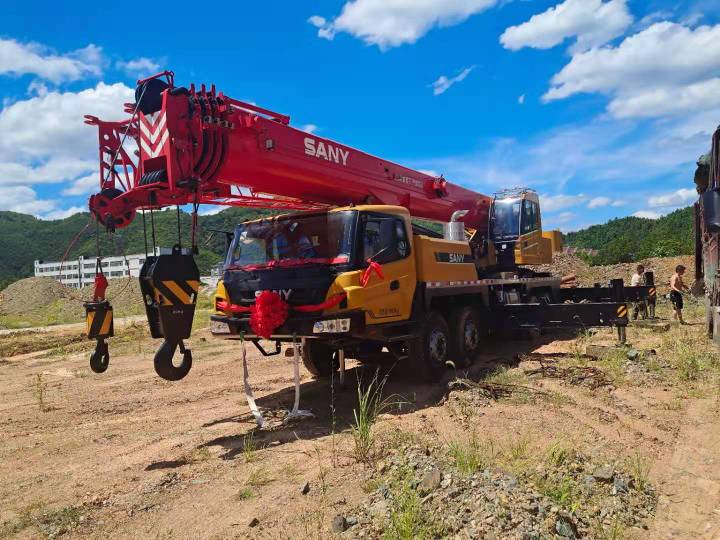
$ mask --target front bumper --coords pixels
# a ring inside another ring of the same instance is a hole
[[[356,310],[325,315],[296,317],[289,317],[284,324],[276,329],[271,339],[276,340],[291,340],[295,337],[352,337],[363,338],[366,332],[364,311]],[[211,332],[214,336],[227,339],[236,339],[242,334],[249,339],[257,339],[250,325],[249,316],[241,317],[214,314],[210,316],[211,324]],[[334,324],[334,321],[349,319],[349,323]],[[318,331],[321,327],[323,331]]]

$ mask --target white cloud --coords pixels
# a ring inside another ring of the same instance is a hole
[[[49,220],[55,220],[64,219],[73,215],[84,212],[88,212],[87,208],[75,206],[70,207],[65,209],[58,209],[48,212],[40,216],[39,215],[40,219]]]
[[[123,84],[117,83],[112,85],[101,82],[96,87],[76,92],[51,92],[45,95],[13,103],[0,111],[0,133],[4,133],[0,140],[0,159],[12,156],[39,158],[46,155],[86,156],[97,151],[97,129],[84,124],[84,115],[89,114],[110,120],[117,120],[125,117],[122,106],[125,102],[134,100],[134,91]]]
[[[74,178],[92,168],[97,168],[99,163],[95,160],[82,160],[60,156],[53,158],[42,164],[34,165],[9,161],[0,161],[0,184],[8,185],[13,184],[40,184],[55,183],[65,180]]]
[[[567,208],[577,207],[585,201],[587,198],[584,194],[572,195],[559,194],[557,195],[541,195],[540,198],[541,211],[550,213]]]
[[[613,199],[611,207],[618,208],[632,201],[645,201],[655,187],[669,178],[686,178],[690,187],[697,157],[707,149],[709,138],[702,134],[682,135],[675,129],[676,123],[672,121],[638,123],[603,117],[590,122],[586,125],[567,125],[539,133],[532,138],[519,140],[511,139],[481,140],[476,144],[484,150],[478,152],[407,162],[413,168],[438,170],[450,181],[487,194],[508,186],[527,186],[540,190],[542,211],[549,212],[575,209],[580,215],[592,198],[603,196]],[[716,116],[709,121],[718,121]]]
[[[664,117],[701,111],[720,106],[717,74],[720,69],[720,25],[691,28],[670,22],[660,22],[624,39],[618,46],[593,49],[576,55],[552,80],[552,86],[544,97],[545,101],[563,99],[578,93],[601,93],[611,97],[608,110],[616,117]]]
[[[345,3],[339,15],[331,21],[316,15],[309,18],[309,23],[318,28],[319,37],[332,40],[337,33],[346,32],[362,40],[369,45],[375,45],[383,49],[414,43],[434,27],[446,27],[458,24],[475,14],[479,13],[495,5],[498,0],[350,0]]]
[[[52,200],[37,199],[37,193],[32,188],[25,186],[4,186],[0,185],[0,210],[4,210],[22,213],[37,215],[45,213],[54,210],[56,206],[56,202]]]
[[[131,76],[149,76],[159,72],[161,67],[159,63],[149,58],[143,57],[138,58],[127,61],[119,61],[116,63],[116,67]]]
[[[698,197],[697,192],[693,189],[682,188],[670,193],[655,196],[651,196],[648,200],[648,206],[652,208],[675,208],[688,205],[696,201]]]
[[[306,132],[310,134],[312,134],[316,132],[318,128],[318,126],[314,124],[306,124],[302,126],[299,129]]]
[[[606,2],[599,0],[567,0],[539,14],[534,15],[530,20],[519,25],[507,28],[499,40],[506,49],[518,50],[524,47],[547,49],[554,47],[569,38],[577,38],[571,50],[577,52],[600,46],[623,34],[632,23],[633,19],[626,5],[626,0],[610,0]]]
[[[83,114],[91,114],[107,120],[123,119],[122,103],[133,100],[133,90],[121,84],[110,85],[100,82],[95,87],[78,92],[48,92],[25,100],[12,103],[0,109],[0,177],[0,209],[33,214],[40,217],[62,217],[63,213],[71,210],[61,210],[62,198],[47,199],[40,197],[31,186],[36,185],[65,182],[64,196],[80,196],[93,191],[93,186],[98,186],[98,136],[96,128],[84,124]]]
[[[654,220],[659,218],[664,214],[657,211],[646,210],[642,210],[631,214],[635,217],[650,219]]]
[[[705,109],[709,108],[720,107],[720,78],[714,78],[708,80],[677,87],[649,87],[645,90],[630,93],[625,96],[618,96],[609,104],[608,109],[617,118],[641,117],[657,117],[696,112],[700,108]]]
[[[441,95],[454,85],[464,80],[473,70],[476,66],[471,66],[461,70],[456,76],[449,78],[443,75],[431,84],[435,96]]]
[[[591,209],[604,207],[610,205],[613,201],[609,198],[604,196],[600,196],[591,199],[587,204],[587,208]]]
[[[84,176],[73,181],[69,188],[65,188],[61,193],[66,196],[77,196],[84,195],[99,191],[100,182],[99,177],[99,173],[95,172]]]
[[[523,105],[525,102],[526,97],[525,94],[523,94],[518,97],[518,104]]]
[[[99,76],[102,72],[102,65],[103,61],[101,48],[91,44],[84,48],[67,53],[63,55],[59,55],[36,43],[21,43],[12,39],[0,39],[0,74],[6,74],[18,76],[32,74],[55,83],[78,80],[90,76]]]

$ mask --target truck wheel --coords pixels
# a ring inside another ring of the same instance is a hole
[[[411,362],[418,362],[423,378],[428,382],[439,382],[447,361],[449,352],[450,336],[448,326],[444,318],[437,312],[431,312],[424,323],[419,339],[413,340],[409,346],[409,356]]]
[[[339,368],[339,361],[337,355],[337,351],[326,344],[320,341],[312,339],[304,340],[302,348],[302,358],[305,368],[316,378],[325,378],[330,376],[332,372],[336,372]]]
[[[452,315],[450,323],[451,333],[450,338],[449,356],[450,360],[454,361],[457,367],[467,367],[471,365],[479,351],[481,342],[482,330],[479,316],[476,310],[471,307],[467,306],[455,310]]]

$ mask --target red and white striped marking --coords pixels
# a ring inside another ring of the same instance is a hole
[[[521,283],[525,284],[529,283],[544,284],[555,283],[560,284],[560,278],[550,277],[546,277],[544,278],[528,278],[506,279],[489,279],[475,280],[432,282],[426,282],[428,288],[454,287],[471,286],[482,286],[497,285],[516,284]]]
[[[139,115],[140,121],[140,145],[142,150],[146,157],[153,158],[159,156],[163,149],[168,139],[169,135],[166,125],[166,115],[164,110],[158,116],[153,119],[151,115],[146,116],[142,114]]]

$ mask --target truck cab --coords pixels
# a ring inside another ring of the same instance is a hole
[[[499,270],[510,270],[518,266],[548,264],[552,263],[552,252],[562,250],[562,238],[559,231],[551,231],[543,232],[538,192],[527,188],[517,188],[496,193],[493,200],[490,217],[490,237],[494,244]]]

